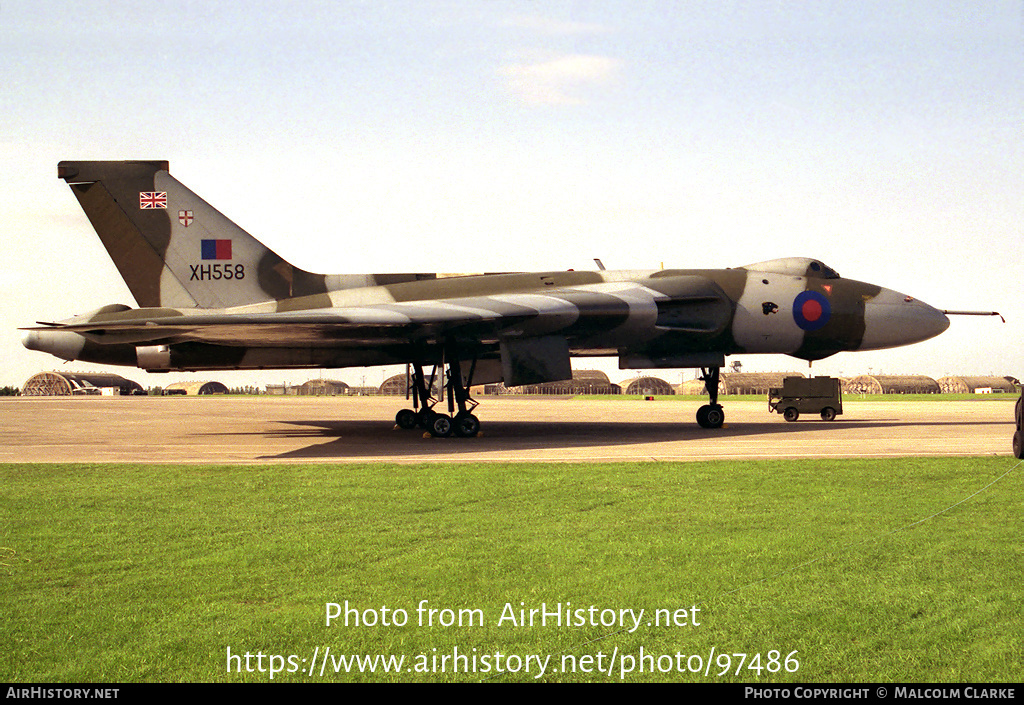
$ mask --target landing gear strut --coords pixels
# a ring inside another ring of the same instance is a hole
[[[418,363],[412,365],[412,376],[409,388],[413,398],[413,409],[403,409],[396,414],[396,424],[401,428],[409,430],[416,427],[427,428],[428,421],[433,414],[432,408],[438,401],[432,397],[431,391],[436,373],[436,366],[432,372],[429,381],[425,378],[422,365]]]
[[[701,406],[697,412],[696,417],[698,423],[701,427],[711,429],[723,427],[725,417],[723,408],[718,402],[720,371],[719,366],[709,368],[701,368],[701,378],[704,382],[711,404]]]
[[[453,414],[453,429],[456,436],[469,438],[478,435],[480,428],[479,420],[472,412],[479,404],[469,396],[469,389],[476,364],[475,358],[472,363],[465,384],[462,375],[460,362],[456,356],[452,360],[449,364],[447,384],[449,391],[448,400],[449,414]],[[455,414],[455,406],[459,408]]]
[[[448,365],[445,386],[448,390],[448,414],[440,413],[433,409],[439,400],[433,398],[431,391],[437,371],[436,365],[428,381],[423,372],[422,364],[418,363],[414,364],[411,385],[414,409],[402,409],[396,416],[396,424],[402,429],[411,429],[420,426],[436,437],[447,437],[453,434],[460,437],[476,437],[480,430],[480,422],[472,412],[479,403],[471,398],[468,391],[476,364],[475,358],[471,365],[467,380],[463,381],[461,365],[457,355],[453,355]]]

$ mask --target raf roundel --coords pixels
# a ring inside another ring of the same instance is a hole
[[[795,321],[800,328],[806,331],[815,331],[820,329],[828,323],[831,315],[831,306],[829,300],[822,294],[815,291],[803,291],[795,299],[793,305],[793,314]]]

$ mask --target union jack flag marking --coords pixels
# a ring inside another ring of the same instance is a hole
[[[140,209],[167,209],[167,196],[166,192],[140,192]]]
[[[180,223],[185,227],[188,227],[194,220],[193,210],[179,210],[178,218]]]

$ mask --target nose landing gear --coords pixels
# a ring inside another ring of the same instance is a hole
[[[718,402],[720,371],[720,367],[712,367],[710,368],[701,368],[701,378],[705,384],[705,388],[709,395],[710,403],[699,408],[696,415],[697,422],[702,428],[713,429],[721,428],[724,424],[725,416],[723,407]]]

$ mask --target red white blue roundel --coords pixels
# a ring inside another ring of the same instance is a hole
[[[793,314],[795,321],[800,328],[806,331],[816,331],[825,326],[831,317],[831,306],[829,300],[819,292],[813,291],[803,291],[795,299],[793,305]]]

